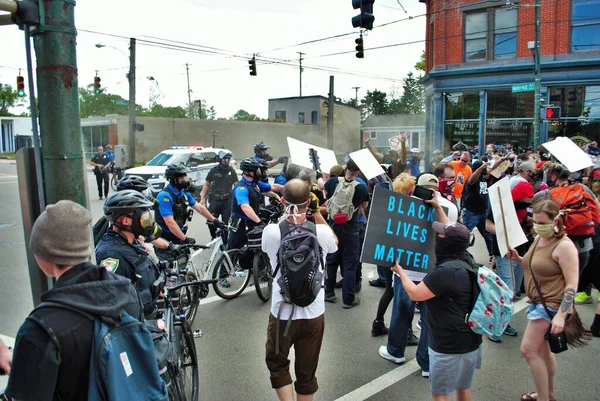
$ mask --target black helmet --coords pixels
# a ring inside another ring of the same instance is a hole
[[[130,190],[135,190],[141,192],[149,188],[149,184],[142,177],[135,175],[126,175],[117,182],[117,191]]]
[[[242,160],[240,164],[240,170],[245,171],[258,171],[261,167],[262,169],[262,162],[253,158],[249,158]]]
[[[111,222],[114,223],[120,216],[127,215],[141,209],[152,209],[154,204],[143,195],[141,193],[134,190],[123,190],[110,195],[106,200],[103,208],[105,217]]]
[[[172,164],[168,166],[165,172],[165,176],[167,180],[169,180],[177,178],[177,177],[185,175],[191,172],[189,168],[184,165],[180,163],[181,164]]]
[[[254,152],[256,153],[260,151],[265,151],[269,149],[269,145],[268,147],[264,142],[258,142],[260,143],[256,143],[254,147]]]
[[[221,160],[228,158],[230,158],[230,160],[233,156],[234,155],[230,152],[223,150],[221,151],[220,151],[218,155],[218,159]]]

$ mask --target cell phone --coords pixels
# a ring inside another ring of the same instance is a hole
[[[414,190],[413,195],[414,196],[421,199],[426,200],[431,200],[433,197],[434,193],[433,191],[422,186],[417,185]]]

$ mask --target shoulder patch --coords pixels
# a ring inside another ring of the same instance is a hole
[[[119,259],[111,258],[107,258],[102,260],[99,264],[100,266],[104,267],[109,271],[113,273],[116,271],[119,265],[120,261]]]
[[[170,199],[168,197],[164,197],[163,200],[163,202],[167,202],[166,203],[170,202]]]
[[[238,190],[245,191],[246,189],[246,188],[242,186],[237,187],[240,189]]]

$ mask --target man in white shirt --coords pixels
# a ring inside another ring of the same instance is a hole
[[[279,224],[270,224],[263,230],[262,243],[262,250],[268,254],[273,271],[278,270],[273,280],[273,287],[271,301],[271,311],[268,324],[266,348],[266,363],[269,370],[271,383],[281,401],[294,401],[293,381],[289,371],[290,362],[288,358],[289,350],[293,345],[295,352],[295,371],[296,375],[295,390],[298,401],[311,401],[318,388],[316,373],[324,329],[324,316],[325,308],[323,287],[314,301],[305,308],[285,302],[278,281],[281,275],[281,268],[277,269],[277,256],[281,241],[281,232]],[[286,222],[291,225],[312,224],[306,221],[306,212],[310,201],[309,186],[301,179],[292,179],[284,186],[282,202],[286,209]],[[316,233],[319,245],[322,251],[322,259],[320,269],[324,275],[327,254],[337,252],[337,240],[328,224],[316,224]],[[286,327],[290,317],[291,323]]]
[[[417,185],[422,186],[433,191],[435,196],[438,200],[441,206],[447,208],[447,215],[450,222],[457,222],[458,218],[458,211],[457,207],[454,203],[443,197],[441,195],[439,191],[439,181],[437,177],[432,174],[426,173],[420,176],[417,182]]]
[[[531,183],[533,181],[535,174],[535,165],[531,162],[522,162],[518,167],[518,171],[519,173],[511,177],[509,180],[510,189],[512,190],[515,186],[521,182],[527,182]]]

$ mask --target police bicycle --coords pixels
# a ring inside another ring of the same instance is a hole
[[[119,167],[113,167],[112,170],[112,176],[110,180],[110,184],[111,188],[113,191],[117,191],[117,184],[120,179],[124,177],[124,169],[123,169]]]

